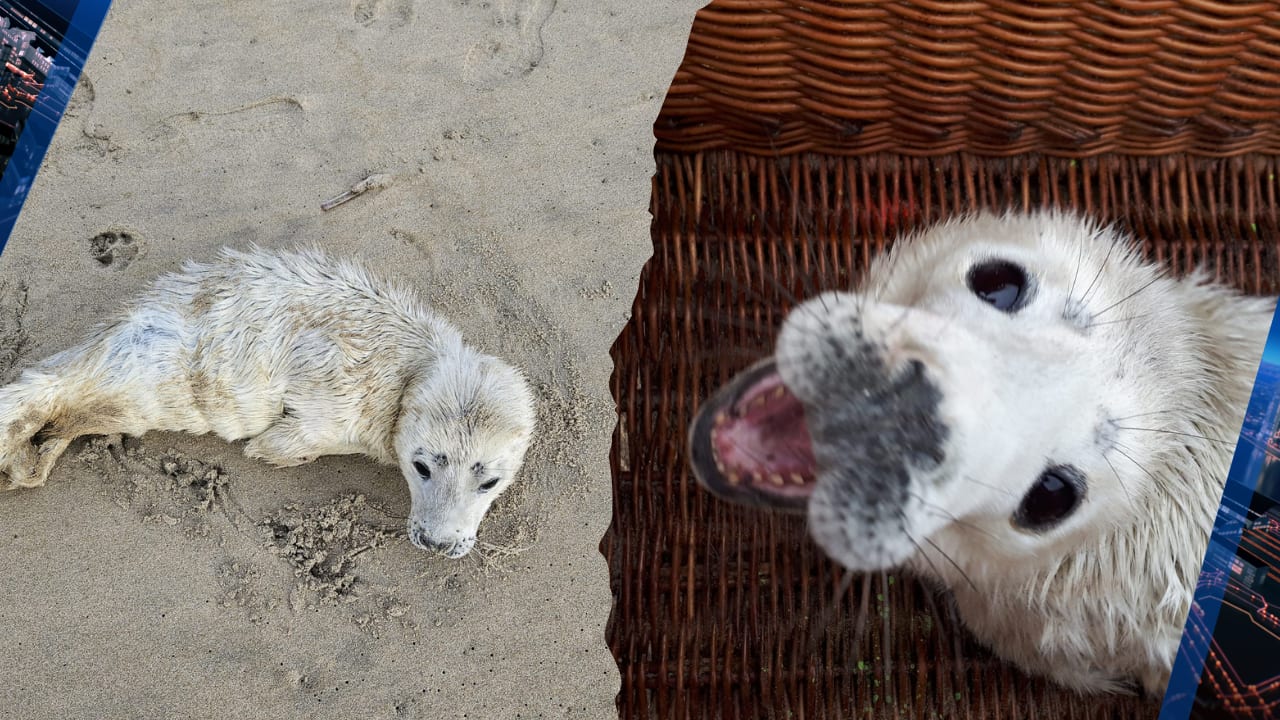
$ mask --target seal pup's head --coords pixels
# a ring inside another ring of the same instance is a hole
[[[522,373],[502,361],[461,346],[440,354],[431,368],[408,385],[403,396],[395,443],[398,461],[410,487],[411,502],[408,532],[410,541],[419,548],[437,551],[453,559],[465,556],[475,544],[478,528],[493,502],[510,485],[522,464],[537,422],[533,395]]]
[[[1141,513],[1154,483],[1145,470],[1168,437],[1124,431],[1188,391],[1168,369],[1188,362],[1174,342],[1192,328],[1166,312],[1177,281],[1164,277],[1115,231],[1070,215],[1046,214],[963,217],[902,241],[872,264],[859,292],[829,292],[798,305],[785,319],[773,356],[741,374],[702,407],[691,429],[691,460],[698,478],[711,490],[734,498],[807,513],[811,535],[827,554],[849,569],[870,572],[909,564],[954,586],[967,577],[1001,578],[1024,568],[1045,568],[1091,534],[1095,537]]]

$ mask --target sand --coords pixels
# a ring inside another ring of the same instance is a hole
[[[7,718],[460,718],[613,717],[619,674],[603,637],[611,603],[607,567],[597,548],[611,517],[608,447],[616,419],[608,387],[610,346],[627,318],[641,267],[651,252],[648,209],[654,120],[683,51],[697,2],[423,2],[392,0],[180,4],[116,0],[0,264],[0,381],[77,339],[159,275],[190,259],[210,259],[222,245],[316,243],[414,283],[476,345],[526,368],[538,388],[543,428],[517,488],[502,497],[481,529],[479,551],[455,562],[414,549],[402,535],[409,497],[397,470],[357,457],[326,458],[299,468],[272,469],[243,457],[240,444],[174,433],[80,441],[66,454],[44,488],[0,494],[0,668],[0,714]],[[373,174],[376,187],[326,212],[320,205]]]

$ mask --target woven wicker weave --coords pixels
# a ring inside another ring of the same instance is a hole
[[[1199,262],[1247,292],[1280,295],[1280,209],[1274,107],[1280,75],[1280,3],[1239,6],[1203,2],[1061,3],[1025,9],[1019,3],[820,3],[742,0],[714,3],[697,17],[686,58],[656,127],[660,142],[652,203],[654,256],[642,274],[632,319],[615,344],[613,390],[621,415],[613,449],[614,523],[602,546],[612,570],[615,607],[608,635],[624,679],[619,706],[623,718],[1151,718],[1159,705],[1134,699],[1082,698],[1010,668],[980,648],[909,578],[877,575],[859,578],[838,598],[840,572],[806,539],[802,521],[731,506],[698,489],[685,462],[685,429],[701,398],[770,349],[779,321],[796,300],[826,288],[844,287],[897,232],[973,208],[1075,207],[1118,222],[1147,241],[1147,253],[1182,274]],[[856,626],[864,591],[869,594],[868,621],[860,636]],[[848,134],[832,117],[857,118],[863,132]]]
[[[1107,152],[1152,156],[1187,151],[1211,156],[1280,150],[1275,116],[1280,100],[1280,11],[1274,3],[1246,2],[1119,0],[1112,2],[825,2],[810,0],[718,0],[698,15],[684,62],[676,76],[656,134],[664,149],[694,150],[729,147],[771,154],[810,151],[846,155],[881,151],[922,156],[966,150],[991,155],[1034,153],[1080,157]]]

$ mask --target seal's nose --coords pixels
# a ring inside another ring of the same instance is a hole
[[[449,540],[439,541],[433,539],[427,531],[420,527],[416,527],[411,530],[410,536],[412,543],[422,549],[431,550],[452,557],[458,543]]]
[[[455,543],[447,541],[440,542],[427,542],[426,545],[431,549],[442,554],[452,557],[452,552],[455,546]]]

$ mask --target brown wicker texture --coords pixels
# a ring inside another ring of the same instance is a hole
[[[614,346],[613,392],[621,415],[613,447],[614,522],[601,547],[609,560],[616,603],[607,636],[622,671],[621,717],[632,718],[1152,718],[1159,704],[1130,699],[1083,698],[1018,672],[979,648],[917,582],[897,576],[858,577],[840,594],[840,573],[805,537],[803,521],[735,507],[708,496],[694,483],[685,460],[687,426],[700,401],[737,371],[768,352],[785,310],[818,289],[845,288],[894,234],[954,213],[979,208],[1073,207],[1119,222],[1146,241],[1149,254],[1181,273],[1199,262],[1248,292],[1280,295],[1280,208],[1274,106],[1278,99],[1277,5],[1192,2],[1009,4],[976,2],[820,4],[803,0],[719,0],[698,16],[686,58],[655,130],[661,140],[652,198],[654,255],[642,274],[631,320]]]
[[[818,0],[718,0],[697,16],[687,55],[674,80],[656,132],[662,150],[685,151],[730,148],[772,155],[809,151],[840,155],[885,152],[922,156],[961,151],[1006,156],[1030,152],[1077,157],[1108,153],[1163,155],[1179,152],[1216,156],[1280,150],[1276,110],[1280,103],[1280,13],[1275,3],[1201,0],[1114,0],[1110,2],[1055,2],[920,0],[913,2],[838,2]]]

